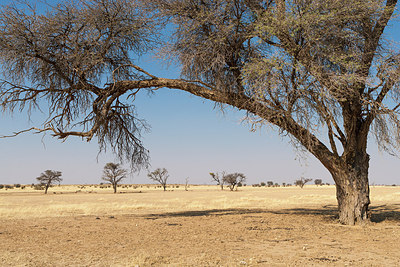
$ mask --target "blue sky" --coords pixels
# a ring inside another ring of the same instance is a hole
[[[245,114],[228,108],[224,114],[214,107],[213,103],[177,90],[161,89],[151,97],[144,93],[137,98],[136,106],[139,117],[144,118],[151,126],[151,132],[144,135],[144,144],[150,151],[152,169],[163,167],[168,168],[171,183],[184,183],[185,178],[189,177],[189,182],[198,184],[211,183],[209,171],[243,172],[247,177],[248,184],[270,181],[292,183],[296,179],[302,176],[313,179],[320,178],[327,182],[333,183],[330,175],[319,162],[309,155],[306,159],[296,153],[289,143],[289,138],[279,136],[276,129],[266,127],[256,132],[251,132],[247,123],[240,123]],[[0,183],[33,183],[39,174],[47,169],[63,171],[63,183],[70,184],[99,183],[103,167],[107,162],[114,161],[114,156],[110,151],[98,155],[98,147],[95,139],[89,143],[73,137],[62,143],[48,135],[38,135],[27,133],[14,138],[0,139]],[[371,156],[370,167],[370,184],[399,184],[400,159],[379,152],[373,139],[369,141],[369,152]],[[5,134],[32,126],[25,113],[11,114],[0,113],[0,135]],[[166,69],[150,58],[142,58],[141,63],[148,71],[167,77],[177,77],[177,72],[175,68]],[[149,183],[145,170],[126,179],[125,183]],[[400,42],[400,25],[397,21],[386,34],[389,38]],[[44,115],[36,112],[32,117],[33,122],[40,120]]]

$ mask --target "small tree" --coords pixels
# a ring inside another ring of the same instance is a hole
[[[302,189],[306,183],[310,181],[312,181],[312,179],[301,177],[301,178],[297,180],[296,179],[294,183],[296,186],[300,186]]]
[[[150,179],[156,182],[160,183],[160,184],[163,188],[165,192],[166,190],[167,180],[169,177],[168,171],[164,168],[163,169],[159,168],[154,171],[148,174],[149,179]]]
[[[102,179],[103,180],[110,183],[114,189],[114,193],[118,192],[117,191],[117,185],[125,178],[127,174],[127,170],[121,168],[120,164],[116,163],[107,163],[104,167]]]
[[[315,185],[320,186],[322,185],[322,179],[315,179],[314,181]]]
[[[223,180],[228,186],[231,191],[233,191],[235,187],[236,186],[240,183],[243,183],[246,179],[245,175],[241,173],[231,173],[233,174],[228,174],[223,176]],[[237,187],[236,188],[237,190]]]
[[[43,173],[42,172],[40,176],[36,178],[45,188],[45,194],[47,194],[48,188],[55,182],[59,182],[59,184],[62,180],[61,175],[63,174],[59,171],[47,170]]]
[[[216,173],[211,173],[213,172],[209,173],[211,176],[213,180],[213,181],[217,182],[217,186],[218,184],[221,188],[222,191],[224,186],[224,182],[225,182],[223,178],[225,174],[224,175],[224,171],[222,174]]]
[[[272,187],[274,185],[273,181],[267,181],[267,185],[268,187]]]

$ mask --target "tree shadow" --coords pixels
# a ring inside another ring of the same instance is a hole
[[[154,220],[163,218],[190,217],[213,216],[244,215],[250,215],[266,213],[275,214],[288,214],[320,216],[324,220],[328,222],[336,221],[338,217],[337,205],[326,205],[321,208],[303,208],[281,209],[277,210],[257,209],[215,209],[194,211],[171,212],[155,214],[147,214],[143,216],[147,219]],[[400,204],[393,204],[389,205],[371,206],[371,221],[377,223],[387,220],[392,221],[400,221]]]
[[[257,209],[212,209],[208,210],[192,211],[172,212],[156,214],[149,214],[145,215],[145,218],[148,219],[171,218],[176,217],[191,217],[212,216],[217,216],[238,215],[248,214],[263,213],[268,212],[267,210]]]
[[[372,214],[371,215],[371,221],[377,223],[382,222],[386,220],[391,221],[395,221],[400,222],[400,204],[389,204],[391,205],[387,205],[371,206],[370,209]]]

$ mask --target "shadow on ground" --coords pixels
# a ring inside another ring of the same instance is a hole
[[[148,214],[144,216],[146,219],[153,220],[161,218],[185,217],[208,216],[222,216],[235,215],[258,214],[264,213],[281,214],[293,214],[319,216],[323,217],[323,219],[329,221],[335,220],[338,218],[337,205],[326,205],[319,209],[305,208],[283,209],[277,210],[255,209],[216,209],[195,211],[172,212],[156,214]],[[387,220],[396,221],[400,221],[400,204],[394,204],[390,205],[370,206],[372,214],[371,221],[378,223]]]
[[[400,221],[400,204],[390,204],[392,205],[388,205],[372,206],[370,208],[372,213],[371,217],[371,221],[374,222],[381,222],[386,220],[399,221]]]

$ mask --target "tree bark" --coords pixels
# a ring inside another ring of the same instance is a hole
[[[355,160],[356,164],[355,167],[349,168],[345,166],[336,166],[334,171],[331,171],[332,176],[336,184],[336,195],[338,203],[339,219],[340,223],[347,225],[363,224],[370,220],[369,203],[370,205],[368,175],[369,161],[369,157],[367,153],[361,153],[365,155],[357,155]]]
[[[114,193],[118,192],[117,191],[117,185],[115,184],[113,184]]]

